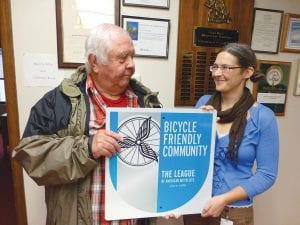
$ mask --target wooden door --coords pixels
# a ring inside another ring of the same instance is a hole
[[[22,169],[16,162],[11,160],[11,151],[18,143],[20,139],[19,132],[19,127],[16,90],[15,72],[12,34],[11,9],[10,0],[0,0],[0,40],[3,53],[3,68],[5,84],[6,104],[5,109],[7,113],[7,127],[9,151],[9,156],[1,168],[2,171],[5,175],[5,185],[0,181],[0,184],[6,198],[0,198],[1,201],[6,201],[2,203],[7,206],[6,212],[0,212],[1,218],[1,223],[6,225],[10,224],[17,225],[27,225],[27,221],[24,190]],[[1,175],[0,179],[4,177]]]

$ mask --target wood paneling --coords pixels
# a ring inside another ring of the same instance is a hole
[[[251,40],[253,18],[254,0],[211,0],[207,1],[203,0],[181,0],[180,4],[179,27],[177,57],[176,76],[176,83],[175,106],[192,106],[196,103],[197,99],[204,94],[214,92],[214,84],[210,76],[209,67],[214,62],[216,55],[220,48],[215,47],[195,46],[194,43],[194,29],[197,27],[201,27],[219,29],[238,30],[239,42],[247,43],[250,44]],[[206,5],[213,4],[213,3],[218,4],[224,3],[225,8],[229,14],[230,20],[229,22],[209,22],[209,9]]]

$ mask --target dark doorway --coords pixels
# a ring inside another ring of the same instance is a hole
[[[17,224],[16,219],[16,213],[14,205],[15,201],[13,190],[13,185],[11,165],[11,159],[8,150],[9,143],[8,142],[7,116],[8,114],[4,113],[0,115],[0,184],[1,182],[0,189],[0,225],[13,225]]]

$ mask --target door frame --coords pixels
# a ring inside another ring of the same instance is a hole
[[[17,99],[16,83],[15,74],[14,52],[13,45],[12,27],[11,12],[11,4],[10,0],[0,0],[0,38],[2,46],[3,62],[4,80],[5,84],[6,104],[6,109],[8,118],[9,146],[10,154],[14,147],[18,144],[20,140],[19,127],[19,119]],[[15,160],[11,160],[11,164],[13,185],[13,189],[15,204],[15,213],[17,221],[17,225],[27,225],[27,219],[25,197],[24,188],[23,173],[23,169]]]

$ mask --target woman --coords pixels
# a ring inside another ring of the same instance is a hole
[[[272,186],[276,180],[278,165],[278,157],[279,147],[277,122],[273,112],[268,108],[263,105],[256,102],[248,89],[245,85],[247,80],[256,81],[263,75],[255,71],[256,65],[256,56],[249,46],[241,43],[230,43],[223,48],[218,54],[214,63],[210,68],[216,87],[216,92],[213,96],[206,95],[201,97],[196,104],[196,108],[200,108],[208,110],[215,108],[218,114],[218,121],[216,125],[217,131],[215,154],[213,186],[213,196],[205,205],[200,215],[190,215],[184,216],[185,225],[207,225],[218,224],[253,225],[253,210],[252,203],[255,196],[262,193]],[[256,160],[255,172],[253,172],[253,167]]]

